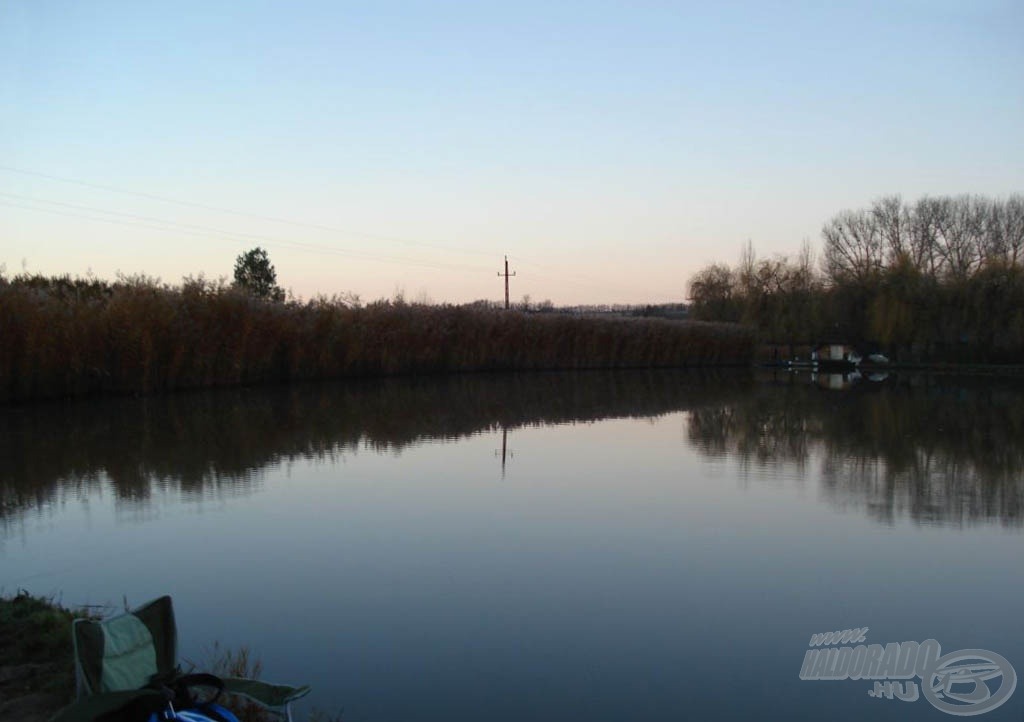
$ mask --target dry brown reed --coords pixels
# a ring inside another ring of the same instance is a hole
[[[676,367],[745,364],[753,357],[753,343],[749,332],[734,325],[635,318],[584,316],[382,301],[356,308],[335,297],[281,303],[263,301],[221,283],[187,277],[181,286],[166,286],[146,277],[124,278],[113,284],[93,280],[25,275],[0,279],[0,402],[111,393],[151,394],[163,391],[356,376],[503,370]]]

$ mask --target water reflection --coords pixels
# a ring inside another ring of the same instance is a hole
[[[961,380],[939,377],[834,380],[783,373],[766,376],[647,371],[458,376],[246,390],[3,409],[0,413],[0,526],[72,499],[86,500],[109,486],[117,504],[143,520],[156,497],[223,500],[260,489],[262,468],[299,459],[333,459],[364,449],[397,454],[410,445],[502,429],[496,476],[504,474],[513,454],[506,432],[520,427],[629,417],[652,417],[687,410],[686,441],[706,457],[737,459],[743,466],[793,469],[799,477],[816,479],[823,499],[833,507],[858,510],[885,524],[907,517],[918,522],[954,525],[997,522],[1020,529],[1024,492],[1024,384],[1010,380]]]
[[[252,492],[260,483],[260,470],[270,465],[301,459],[328,459],[367,448],[396,454],[409,445],[431,440],[451,440],[495,429],[627,417],[652,417],[710,402],[729,389],[751,385],[752,378],[691,373],[661,373],[640,371],[446,376],[184,394],[158,398],[110,400],[0,409],[0,524],[28,510],[40,510],[66,499],[85,498],[99,490],[107,478],[120,505],[144,506],[154,493],[176,492],[191,498],[222,497]]]
[[[906,516],[920,523],[956,525],[995,522],[1020,528],[1024,499],[1024,384],[1012,379],[970,379],[936,376],[868,379],[825,379],[783,373],[762,377],[747,396],[692,411],[688,432],[690,442],[710,457],[733,456],[745,463],[766,466],[789,465],[803,474],[816,471],[824,499],[842,509],[861,509],[877,520],[888,524]],[[809,470],[808,464],[821,463]]]

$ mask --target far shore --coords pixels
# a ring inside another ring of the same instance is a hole
[[[148,395],[179,390],[254,385],[310,380],[456,372],[750,366],[754,355],[753,331],[738,325],[654,318],[542,313],[479,307],[407,303],[401,299],[354,306],[339,298],[287,301],[261,299],[234,287],[193,278],[178,286],[162,285],[148,279],[126,279],[113,284],[96,280],[32,276],[0,280],[0,398],[0,403],[111,395]]]

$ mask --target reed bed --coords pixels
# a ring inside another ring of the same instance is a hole
[[[219,282],[188,278],[179,286],[162,285],[148,278],[128,278],[111,284],[95,280],[22,276],[0,280],[0,402],[102,394],[148,394],[174,390],[360,376],[498,370],[670,367],[746,364],[753,356],[753,340],[746,330],[727,324],[528,313],[456,306],[412,304],[396,299],[354,308],[341,300],[321,297],[308,301],[266,302]]]

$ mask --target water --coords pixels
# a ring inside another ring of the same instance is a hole
[[[1011,381],[893,378],[838,390],[830,380],[786,375],[597,372],[349,383],[14,408],[0,410],[0,585],[60,596],[68,604],[138,604],[167,592],[175,598],[183,657],[200,661],[213,639],[229,647],[248,645],[261,655],[268,680],[314,685],[304,709],[314,706],[352,720],[775,719],[950,719],[924,698],[911,702],[869,696],[872,681],[799,679],[811,634],[868,626],[865,644],[938,640],[944,654],[965,648],[995,651],[1024,675],[1024,564],[1024,386]],[[1024,690],[981,718],[1019,721],[1024,715]],[[998,695],[1001,676],[985,684]]]

